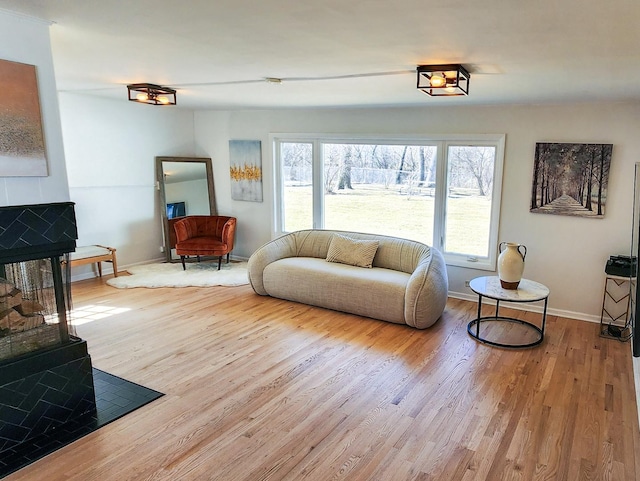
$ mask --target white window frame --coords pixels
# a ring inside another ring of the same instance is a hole
[[[322,189],[315,186],[323,186],[322,145],[326,143],[343,143],[388,145],[397,144],[437,146],[437,157],[436,188],[434,212],[433,247],[442,252],[448,265],[484,270],[495,271],[496,267],[498,238],[504,157],[505,134],[449,135],[408,136],[396,135],[375,135],[299,134],[288,134],[270,134],[269,139],[273,149],[273,187],[274,195],[272,232],[273,238],[285,234],[283,214],[284,210],[283,187],[283,178],[280,157],[280,144],[289,142],[312,144],[313,186],[313,228],[321,230],[324,198]],[[496,147],[494,167],[492,201],[489,235],[488,257],[484,258],[444,252],[444,243],[446,215],[447,177],[447,157],[449,146],[484,146]]]

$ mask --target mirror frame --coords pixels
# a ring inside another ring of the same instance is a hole
[[[160,201],[160,209],[162,225],[163,245],[165,254],[166,262],[177,262],[180,260],[172,258],[171,251],[175,245],[175,234],[173,228],[173,223],[180,218],[172,219],[167,219],[166,206],[166,199],[164,177],[163,162],[201,163],[205,165],[209,200],[210,215],[217,215],[213,177],[212,159],[203,157],[168,157],[161,156],[155,157],[156,167],[156,189],[159,193]]]

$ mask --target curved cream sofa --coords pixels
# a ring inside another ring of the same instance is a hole
[[[287,234],[264,245],[252,254],[248,262],[249,281],[256,293],[373,318],[423,329],[432,326],[443,313],[447,301],[448,281],[444,258],[439,251],[419,242],[387,236],[350,232],[326,230],[304,230]],[[328,249],[334,233],[358,240],[377,240],[379,245],[374,258],[372,269],[326,261]]]

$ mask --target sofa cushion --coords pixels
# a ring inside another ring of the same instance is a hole
[[[338,234],[334,234],[331,240],[327,254],[326,261],[331,262],[340,263],[360,267],[371,268],[377,250],[380,242],[376,240],[360,240],[354,239]]]
[[[268,295],[275,297],[379,319],[384,319],[391,322],[404,323],[405,291],[410,277],[407,273],[381,268],[362,269],[358,267],[343,264],[327,262],[323,259],[307,257],[289,257],[272,262],[265,267],[263,275],[264,288]]]

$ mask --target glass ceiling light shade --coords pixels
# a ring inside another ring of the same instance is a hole
[[[417,88],[429,96],[457,96],[468,95],[469,87],[470,74],[462,65],[456,64],[446,64],[444,65],[423,65],[417,67]]]
[[[170,88],[148,83],[139,83],[127,85],[128,93],[128,99],[131,101],[155,105],[176,105],[176,90]]]

